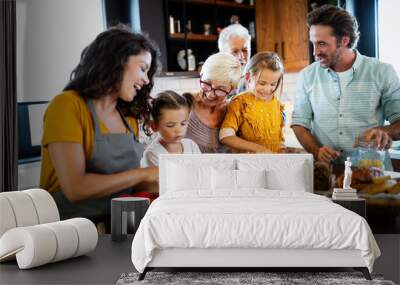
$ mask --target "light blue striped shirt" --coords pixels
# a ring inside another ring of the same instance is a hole
[[[344,156],[349,155],[356,137],[369,128],[383,126],[385,119],[392,123],[400,119],[400,84],[399,79],[393,67],[374,58],[366,57],[356,51],[356,59],[351,69],[350,81],[341,90],[340,79],[336,72],[329,68],[322,68],[319,62],[314,63],[302,70],[297,84],[296,99],[292,117],[292,125],[300,125],[310,130],[320,144],[330,146],[337,150],[342,151]]]

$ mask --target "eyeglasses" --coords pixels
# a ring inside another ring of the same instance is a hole
[[[200,79],[200,87],[203,91],[206,97],[209,98],[210,98],[209,96],[213,90],[214,95],[220,97],[224,97],[228,95],[232,90],[232,88],[231,87],[229,91],[218,88],[213,88],[211,84]]]

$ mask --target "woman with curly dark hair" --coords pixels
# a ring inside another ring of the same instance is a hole
[[[44,117],[42,148],[41,187],[52,193],[60,212],[61,218],[85,217],[95,221],[108,221],[110,213],[110,199],[121,194],[135,192],[150,184],[158,182],[158,168],[140,168],[140,160],[143,154],[143,147],[138,141],[139,121],[143,122],[144,131],[148,132],[150,109],[149,101],[154,76],[158,68],[159,51],[145,35],[132,32],[124,26],[119,25],[102,33],[87,47],[83,50],[80,61],[71,74],[71,79],[63,91],[50,102]]]

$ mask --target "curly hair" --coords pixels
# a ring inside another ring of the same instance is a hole
[[[133,32],[125,25],[119,24],[99,34],[94,41],[85,48],[82,52],[79,64],[75,68],[72,72],[70,77],[70,81],[63,90],[74,90],[78,92],[80,96],[86,99],[90,98],[95,99],[100,98],[119,89],[123,76],[126,65],[130,56],[134,56],[140,54],[143,50],[151,53],[152,59],[148,73],[149,83],[140,90],[132,102],[125,102],[119,98],[117,105],[122,114],[132,116],[143,121],[143,129],[146,134],[150,135],[150,114],[151,110],[150,99],[151,101],[150,93],[154,84],[154,76],[158,71],[160,66],[159,61],[160,53],[158,47],[146,36],[142,34]]]
[[[333,30],[334,35],[338,40],[345,36],[349,36],[350,40],[348,47],[354,49],[357,45],[359,39],[359,35],[358,24],[356,18],[347,11],[341,8],[331,5],[324,5],[317,8],[310,12],[307,17],[307,24],[309,28],[313,25],[321,25],[330,26]]]

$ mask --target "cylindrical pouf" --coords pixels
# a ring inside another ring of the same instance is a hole
[[[129,229],[128,222],[132,227],[134,231],[131,233],[135,233],[150,204],[150,200],[148,198],[134,197],[123,197],[119,198],[115,198],[111,200],[111,225],[112,241],[121,241],[125,240]]]
[[[38,225],[27,227],[19,227],[8,230],[0,239],[0,261],[4,261],[16,258],[20,269],[26,269],[42,265],[48,263],[55,262],[85,254],[91,251],[96,247],[98,239],[97,231],[95,226],[90,220],[83,218],[77,218],[46,224]]]
[[[0,193],[5,198],[9,201],[14,213],[17,227],[23,227],[35,225],[39,224],[38,214],[37,213],[33,201],[30,196],[22,191],[14,191],[12,192],[6,192]]]
[[[55,235],[57,240],[57,250],[55,255],[51,262],[55,262],[73,257],[76,253],[78,249],[79,238],[76,229],[69,223],[65,221],[57,222],[45,224],[41,226],[51,229]]]
[[[76,252],[73,257],[77,257],[77,256],[85,254],[95,249],[97,245],[98,239],[98,235],[96,227],[93,222],[85,218],[74,218],[68,220],[62,221],[68,223],[72,225],[76,229],[78,236],[78,247]]]
[[[9,200],[4,197],[0,195],[0,238],[6,232],[10,229],[14,228],[17,226],[15,216]]]
[[[57,242],[56,237],[52,230],[41,225],[34,226],[13,228],[5,233],[0,240],[0,260],[7,259],[6,256],[11,257],[16,254],[17,263],[20,269],[26,269],[42,265],[51,262],[56,253],[57,247]]]
[[[49,192],[45,190],[41,189],[30,189],[28,190],[24,190],[23,192],[29,195],[33,202],[36,209],[37,215],[38,213],[39,224],[43,224],[48,223],[55,222],[60,220],[60,218],[57,206],[53,198]]]

